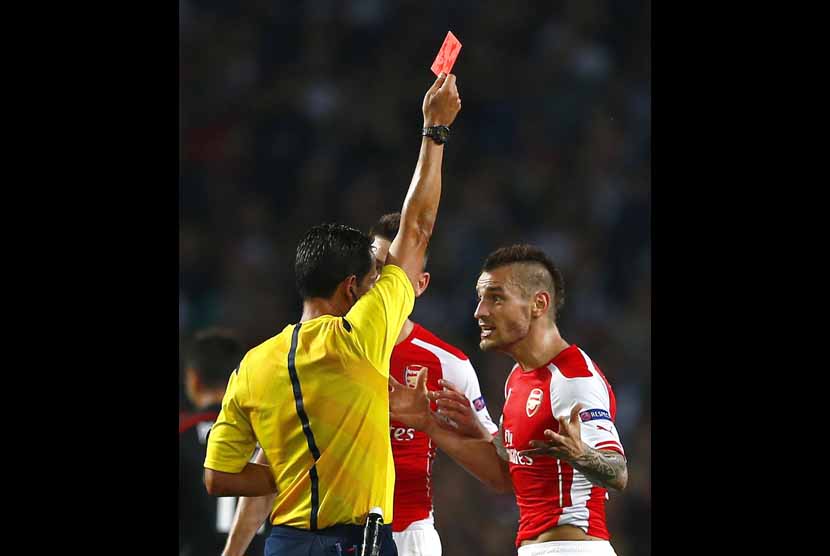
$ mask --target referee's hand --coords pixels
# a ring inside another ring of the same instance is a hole
[[[456,84],[456,77],[453,73],[448,75],[441,73],[425,95],[422,107],[424,119],[424,127],[439,125],[451,126],[461,108],[461,99]]]

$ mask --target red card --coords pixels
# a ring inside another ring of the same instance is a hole
[[[458,39],[449,31],[438,53],[436,58],[431,67],[432,72],[437,76],[442,72],[449,74],[459,54],[462,45]]]

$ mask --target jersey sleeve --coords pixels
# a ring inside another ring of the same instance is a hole
[[[444,378],[458,387],[471,402],[474,410],[481,424],[492,434],[498,433],[498,427],[492,420],[481,392],[480,385],[475,371],[469,359],[465,360],[454,358],[442,362]]]
[[[551,380],[550,396],[551,408],[555,418],[569,418],[571,410],[576,403],[581,404],[582,408],[579,414],[581,438],[588,446],[600,450],[613,450],[625,455],[619,435],[611,416],[609,394],[602,380],[596,376],[587,377],[567,378],[558,374]]]
[[[389,376],[389,363],[395,343],[405,321],[411,313],[414,306],[414,289],[409,279],[403,270],[395,265],[385,265],[379,278],[373,287],[357,301],[344,318],[343,329],[347,339],[355,347],[357,352],[385,377]]]
[[[240,377],[240,369],[231,374],[222,405],[221,410],[209,433],[204,467],[218,471],[233,473],[241,472],[249,461],[257,445],[257,441],[248,415],[244,410],[244,401],[247,397],[247,390],[244,377]]]

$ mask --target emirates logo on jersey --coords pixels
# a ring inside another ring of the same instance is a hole
[[[543,393],[542,389],[538,388],[534,388],[530,393],[527,400],[526,405],[526,413],[528,417],[533,417],[537,413],[541,403]]]
[[[404,373],[405,383],[408,387],[413,389],[416,388],[418,375],[422,370],[426,370],[428,367],[414,364],[406,365]]]

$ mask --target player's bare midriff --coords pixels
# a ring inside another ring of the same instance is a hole
[[[521,546],[552,541],[601,541],[606,540],[597,537],[588,535],[581,529],[575,526],[569,525],[557,526],[543,532],[534,539],[527,539],[521,542]]]

